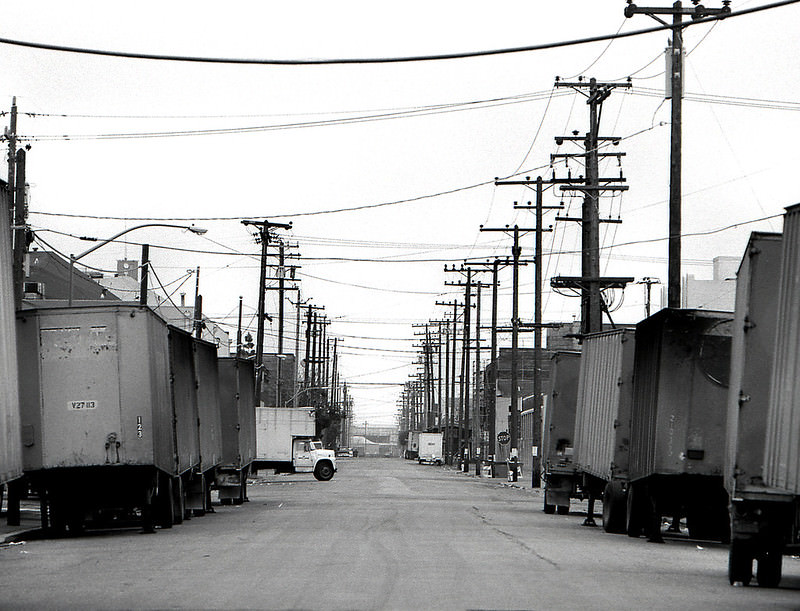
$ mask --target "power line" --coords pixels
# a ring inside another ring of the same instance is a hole
[[[402,63],[473,58],[544,50],[638,36],[672,29],[671,24],[623,32],[516,47],[438,54],[376,58],[284,59],[227,58],[126,52],[25,41],[7,38],[0,38],[1,44],[44,50],[118,58],[197,63],[247,65],[276,65],[293,66]],[[686,22],[683,27],[705,23],[709,23],[790,5],[800,2],[800,0],[781,0],[764,5]]]
[[[396,119],[420,117],[472,110],[479,110],[508,105],[533,102],[545,98],[542,96],[523,99],[514,99],[489,103],[469,103],[474,105],[434,107],[430,110],[423,109],[343,118],[267,125],[165,131],[87,134],[62,134],[18,135],[17,140],[32,142],[141,139],[198,136],[244,134],[307,128],[356,124]],[[569,95],[566,93],[558,95]]]

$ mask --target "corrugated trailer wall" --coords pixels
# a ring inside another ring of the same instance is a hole
[[[239,444],[243,465],[247,466],[255,460],[256,452],[255,395],[255,375],[254,362],[249,360],[238,360],[237,370],[239,393],[238,407],[239,411]]]
[[[725,475],[726,489],[732,494],[735,489],[742,490],[761,481],[764,453],[769,395],[773,366],[778,301],[776,297],[780,279],[782,248],[782,234],[752,232],[737,274],[736,303],[731,352],[731,372],[727,408]]]
[[[222,458],[222,439],[220,407],[219,380],[217,349],[214,344],[195,338],[194,347],[195,368],[197,376],[197,393],[199,420],[198,424],[200,439],[200,471],[206,472],[219,464]]]
[[[21,379],[23,458],[26,471],[53,468],[122,465],[154,466],[167,473],[175,474],[175,451],[169,390],[167,337],[166,324],[148,309],[134,306],[98,306],[28,310],[18,312],[19,365],[26,374]]]
[[[170,372],[174,425],[177,467],[178,473],[182,473],[199,465],[200,461],[200,447],[197,423],[198,419],[196,376],[194,368],[193,345],[193,337],[183,330],[170,326],[169,331]]]
[[[8,208],[8,194],[6,188],[0,188],[0,484],[18,477],[22,474],[22,450],[20,436],[20,413],[18,385],[17,340],[16,341],[14,295],[12,273],[12,246],[11,248]]]
[[[784,220],[783,247],[777,317],[776,339],[767,424],[766,446],[764,456],[764,480],[767,485],[795,494],[800,494],[800,298],[800,205],[795,205],[786,209]]]
[[[608,480],[612,477],[627,477],[629,459],[630,419],[633,388],[633,376],[635,333],[631,328],[586,335],[583,341],[575,427],[575,462],[579,469],[593,476]]]
[[[548,460],[556,456],[570,455],[574,446],[574,435],[577,395],[580,370],[581,352],[558,351],[552,356],[552,384],[543,435],[543,459]]]
[[[698,310],[665,309],[638,324],[636,330],[634,397],[631,427],[630,479],[659,474],[673,474],[722,475],[724,463],[724,438],[726,418],[727,390],[730,367],[730,341],[733,313]]]

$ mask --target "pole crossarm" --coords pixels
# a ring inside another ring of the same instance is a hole
[[[585,220],[581,217],[576,217],[556,216],[554,220],[559,221],[583,222]],[[599,218],[598,221],[600,223],[607,223],[622,224],[622,219],[604,218]]]
[[[730,6],[730,0],[723,0],[723,8],[718,8],[710,9],[698,4],[695,8],[669,7],[639,7],[630,0],[628,0],[628,4],[624,10],[625,17],[629,18],[636,14],[645,14],[652,17],[655,15],[689,15],[694,20],[699,20],[710,16],[721,15],[728,15],[731,11]],[[657,19],[656,20],[667,25],[663,20]]]
[[[602,289],[607,289],[611,288],[624,289],[627,284],[634,281],[634,277],[585,277],[563,276],[551,277],[551,287],[556,288],[567,288],[588,289],[589,287],[598,286]]]

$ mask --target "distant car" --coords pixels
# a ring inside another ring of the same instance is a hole
[[[349,448],[340,448],[336,450],[336,457],[353,457],[354,455],[353,449]]]

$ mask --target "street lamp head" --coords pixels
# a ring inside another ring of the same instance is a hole
[[[194,226],[190,226],[191,227],[188,227],[189,231],[190,231],[198,235],[202,235],[208,232],[206,231],[209,231],[205,228],[198,227]]]

